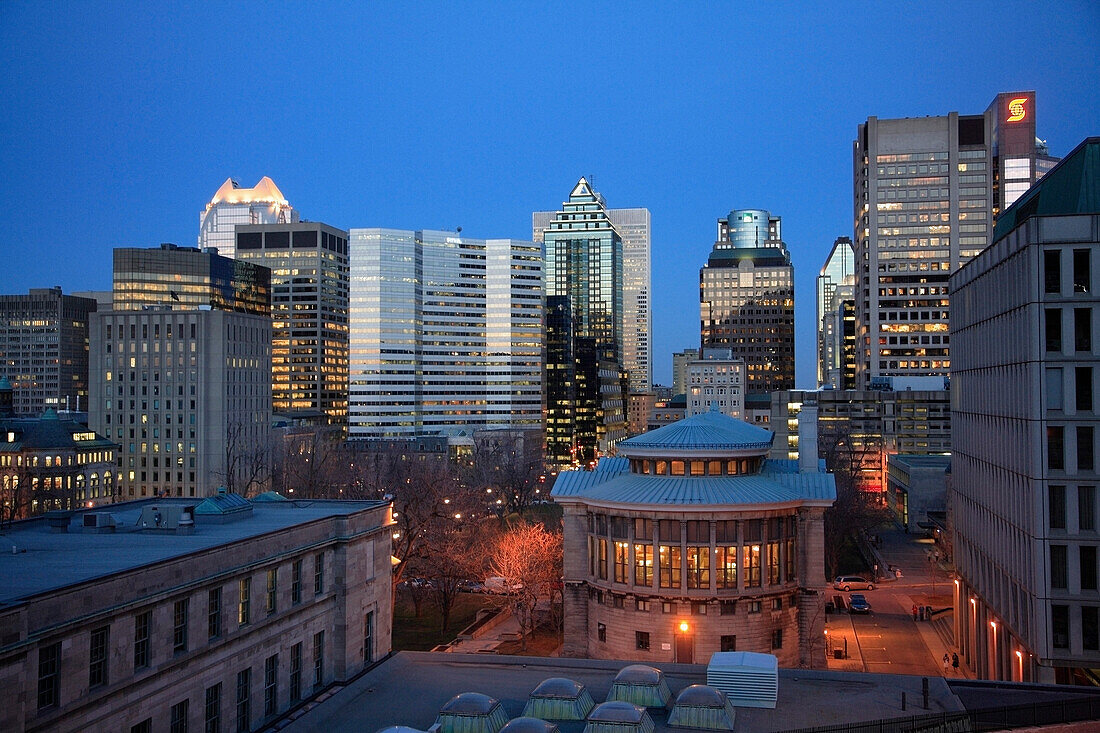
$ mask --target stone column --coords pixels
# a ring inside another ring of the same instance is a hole
[[[800,508],[798,515],[797,557],[801,591],[799,601],[799,637],[800,663],[811,668],[825,665],[825,646],[823,642],[825,621],[824,611],[826,587],[824,572],[824,507]]]
[[[588,622],[588,523],[586,507],[581,503],[563,503],[564,588],[563,592],[564,638],[562,656],[587,658],[589,633]]]

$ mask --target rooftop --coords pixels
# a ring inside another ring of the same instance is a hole
[[[671,476],[632,474],[625,458],[611,459],[609,470],[583,471],[565,471],[560,474],[552,490],[553,498],[576,496],[597,503],[621,505],[689,506],[693,509],[708,507],[729,509],[763,505],[832,504],[836,499],[835,481],[832,475],[824,472],[798,473],[798,461],[776,459],[766,461],[760,473],[735,476]]]
[[[229,177],[219,188],[209,203],[207,208],[220,203],[238,204],[259,202],[274,203],[288,205],[287,201],[270,177],[265,176],[252,188],[242,188]]]
[[[86,426],[71,420],[60,418],[55,410],[51,408],[38,418],[0,418],[0,452],[11,452],[55,449],[70,450],[81,449],[86,450],[115,448],[115,443],[93,432]]]
[[[18,603],[35,595],[119,573],[318,520],[342,516],[386,505],[384,501],[297,501],[256,503],[251,513],[241,513],[239,520],[222,523],[207,522],[202,515],[196,515],[194,534],[171,534],[143,531],[137,526],[144,507],[197,506],[203,499],[168,498],[127,502],[72,513],[68,532],[51,531],[49,518],[43,517],[17,522],[0,532],[0,546],[6,550],[0,557],[0,606]],[[116,531],[101,533],[82,532],[83,515],[110,513],[116,524]]]
[[[951,465],[952,455],[928,455],[906,454],[892,454],[888,456],[889,463],[896,463],[909,468],[936,468],[945,470]]]
[[[510,718],[520,717],[530,694],[547,677],[563,677],[583,684],[597,702],[605,700],[617,672],[630,663],[614,661],[472,655],[447,653],[401,652],[386,660],[295,719],[292,729],[347,733],[378,730],[398,724],[424,730],[432,725],[440,708],[455,695],[464,692],[481,692],[499,700]],[[776,731],[913,716],[928,713],[948,713],[1087,695],[1089,690],[1022,684],[965,682],[929,677],[929,710],[921,708],[922,677],[787,669],[780,669],[777,708],[736,708],[736,731]],[[705,665],[660,664],[674,695],[692,684],[706,683]],[[651,709],[656,731],[671,732],[667,712]],[[584,721],[555,721],[563,733],[582,733]],[[902,692],[908,697],[908,711],[901,710]]]
[[[713,410],[698,414],[626,440],[619,444],[619,452],[624,455],[631,455],[633,450],[649,451],[655,449],[725,451],[767,451],[770,447],[775,435],[770,431]]]

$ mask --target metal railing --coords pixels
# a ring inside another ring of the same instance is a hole
[[[964,733],[1009,730],[1019,728],[1042,726],[1093,720],[1100,720],[1100,696],[1086,696],[1080,698],[967,711],[948,712],[791,730],[786,733]]]

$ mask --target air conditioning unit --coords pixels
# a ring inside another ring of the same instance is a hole
[[[111,514],[102,512],[91,512],[83,514],[83,527],[84,531],[91,531],[110,532],[115,530],[116,522],[114,518]]]

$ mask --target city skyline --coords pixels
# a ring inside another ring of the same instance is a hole
[[[473,237],[528,237],[531,212],[547,208],[582,174],[615,204],[649,208],[653,216],[653,381],[671,382],[671,355],[698,341],[697,274],[711,247],[713,220],[732,209],[758,207],[781,213],[796,275],[797,387],[815,387],[814,280],[837,236],[851,236],[851,145],[861,121],[981,110],[1002,90],[1036,91],[1040,134],[1059,158],[1095,131],[1100,91],[1088,83],[1100,70],[1093,46],[1100,10],[1086,2],[1058,4],[923,5],[915,8],[863,7],[858,16],[786,5],[667,14],[656,5],[619,10],[573,9],[575,27],[585,27],[584,64],[598,72],[601,83],[575,92],[570,105],[554,98],[563,83],[562,60],[582,53],[574,36],[542,33],[550,17],[537,7],[497,9],[492,31],[469,9],[382,7],[366,17],[348,17],[328,9],[266,17],[246,5],[210,10],[210,21],[193,30],[170,25],[154,10],[91,5],[76,13],[22,6],[6,9],[0,58],[12,70],[0,87],[21,112],[0,122],[1,193],[13,210],[36,213],[14,219],[0,240],[6,252],[20,252],[5,270],[4,293],[60,285],[66,293],[109,288],[113,248],[174,242],[189,247],[198,233],[195,217],[228,175],[246,186],[269,175],[304,217],[339,227],[458,228]],[[902,49],[895,29],[930,22],[939,26],[1000,28],[958,45],[949,33],[922,37],[919,56]],[[303,38],[324,36],[326,54],[308,53]],[[735,26],[746,30],[735,44],[713,30]]]

